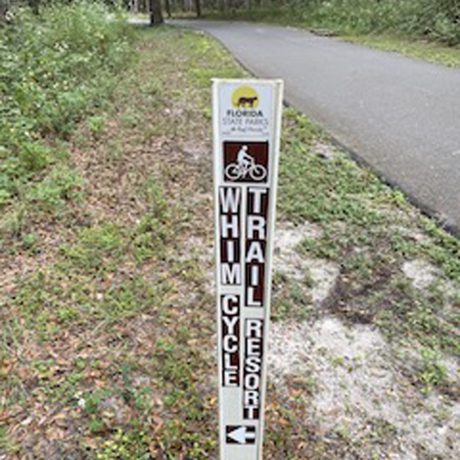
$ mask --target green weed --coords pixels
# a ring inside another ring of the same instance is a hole
[[[9,454],[14,455],[20,450],[20,447],[13,442],[12,442],[8,436],[6,427],[0,427],[0,451],[2,451]]]
[[[434,350],[429,348],[423,348],[420,352],[422,364],[419,376],[419,380],[423,387],[422,391],[426,394],[430,393],[434,388],[446,383],[447,377],[447,371],[445,366],[440,361],[440,354]]]
[[[274,291],[273,306],[271,316],[273,321],[294,320],[301,322],[309,318],[313,310],[310,297],[302,285],[296,281],[290,279],[286,276],[280,273],[275,273],[274,280]],[[311,286],[312,282],[307,273],[305,280],[305,287]]]
[[[95,305],[97,314],[111,321],[115,321],[130,317],[143,310],[149,309],[152,311],[157,311],[164,307],[166,295],[170,289],[168,284],[165,280],[159,279],[153,284],[149,284],[142,277],[135,277],[134,279],[125,281],[122,285],[110,287],[103,295],[103,298],[99,305]]]
[[[133,429],[126,431],[118,428],[111,438],[105,441],[100,451],[96,455],[97,460],[111,460],[126,459],[147,460],[151,458],[148,447],[149,443],[149,439],[146,433],[137,429]]]
[[[140,263],[150,258],[160,258],[165,256],[166,243],[172,236],[174,223],[169,204],[167,202],[158,181],[153,178],[148,178],[140,192],[147,204],[148,208],[147,212],[140,222],[134,229],[132,233],[132,239],[135,259]]]
[[[122,230],[117,226],[113,224],[103,224],[97,226],[83,229],[78,232],[77,237],[77,241],[74,245],[61,247],[61,252],[73,265],[86,271],[113,269],[122,254],[123,244],[124,243]]]
[[[105,118],[99,115],[94,115],[90,117],[89,117],[87,121],[89,129],[93,136],[97,138],[101,135],[105,127]]]
[[[27,189],[24,195],[25,202],[30,209],[35,211],[39,211],[52,214],[64,209],[65,201],[81,198],[83,186],[83,180],[76,171],[66,166],[61,166],[53,169],[45,179],[33,185]]]

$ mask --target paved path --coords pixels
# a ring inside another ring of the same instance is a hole
[[[247,68],[259,77],[282,77],[286,82],[286,100],[315,120],[338,140],[393,184],[399,186],[420,206],[445,222],[455,233],[460,234],[460,70],[447,68],[339,41],[331,38],[319,37],[297,29],[238,22],[198,21],[172,21],[176,24],[202,29],[220,40]]]

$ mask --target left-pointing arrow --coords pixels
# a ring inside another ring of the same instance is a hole
[[[226,426],[227,443],[232,444],[255,444],[256,434],[255,430],[255,426]]]

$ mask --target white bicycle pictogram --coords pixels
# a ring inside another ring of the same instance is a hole
[[[250,178],[255,181],[259,181],[264,180],[267,175],[267,171],[265,167],[261,165],[256,164],[253,158],[249,154],[247,145],[243,145],[238,153],[238,157],[237,162],[231,163],[225,168],[225,175],[231,180],[237,180],[246,178],[249,175]]]
[[[267,174],[266,169],[262,165],[252,164],[247,164],[241,165],[237,163],[231,163],[226,167],[225,172],[226,176],[231,180],[245,179],[248,174],[254,181],[259,181],[264,180]]]

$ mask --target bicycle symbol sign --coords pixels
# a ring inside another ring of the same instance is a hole
[[[229,182],[261,183],[267,181],[268,175],[268,153],[269,147],[268,142],[224,142],[224,181]]]

